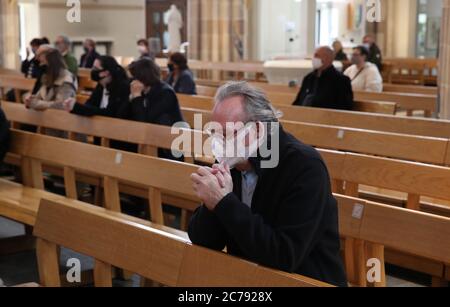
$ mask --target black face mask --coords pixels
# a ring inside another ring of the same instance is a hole
[[[167,66],[170,72],[173,72],[175,69],[174,64],[168,64],[168,66]]]
[[[105,71],[106,70],[93,69],[91,72],[91,80],[97,82],[98,82],[105,78],[106,77],[101,77],[100,74],[101,73]]]
[[[89,48],[85,47],[83,48],[85,53],[89,53],[90,49],[89,51]]]

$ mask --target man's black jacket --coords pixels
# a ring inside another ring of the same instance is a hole
[[[338,215],[337,204],[332,194],[329,174],[322,159],[316,150],[299,142],[280,128],[280,163],[275,169],[261,169],[261,158],[250,159],[259,177],[253,200],[251,209],[241,202],[241,174],[232,170],[234,192],[227,195],[211,213],[204,205],[196,211],[189,226],[189,234],[191,241],[195,244],[220,251],[227,247],[228,253],[270,267],[288,272],[293,272],[339,286],[347,286],[346,277],[340,253],[340,242],[338,230]]]
[[[293,105],[302,106],[306,106],[318,108],[345,110],[353,110],[353,92],[350,79],[334,68],[334,66],[330,66],[329,68],[323,71],[319,78],[316,70],[307,75],[303,81],[301,89]]]

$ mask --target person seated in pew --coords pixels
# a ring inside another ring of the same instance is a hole
[[[108,56],[101,56],[94,61],[94,67],[91,72],[91,79],[97,83],[97,86],[90,97],[85,104],[77,103],[74,97],[67,99],[64,103],[64,109],[75,114],[85,116],[103,116],[119,118],[125,118],[122,113],[128,103],[130,92],[130,84],[125,69],[118,64],[114,57]]]
[[[35,110],[44,111],[51,108],[56,109],[63,109],[63,102],[70,98],[76,97],[77,87],[76,78],[73,74],[69,72],[62,56],[59,51],[55,49],[52,49],[41,54],[39,58],[40,64],[45,72],[41,78],[41,86],[36,95],[28,95],[24,101],[27,108],[30,108]]]
[[[363,45],[367,48],[369,52],[369,57],[368,55],[367,61],[372,63],[376,65],[380,72],[382,71],[383,65],[383,61],[382,54],[380,49],[376,43],[375,38],[373,35],[369,34],[363,37]]]
[[[71,46],[71,42],[69,38],[67,36],[61,35],[59,36],[58,36],[55,42],[55,47],[61,54],[66,64],[67,68],[74,76],[78,76],[78,62],[76,58],[74,57],[70,51]]]
[[[161,75],[159,66],[153,61],[145,57],[130,64],[129,71],[133,80],[130,86],[130,101],[127,105],[123,114],[127,119],[153,124],[171,126],[177,123],[184,122],[176,94],[172,88],[166,83],[161,80]],[[159,149],[159,157],[177,160],[172,154],[170,150]]]
[[[361,91],[376,92],[381,93],[383,90],[383,80],[381,75],[378,69],[374,63],[367,62],[369,55],[369,51],[363,46],[358,46],[353,49],[352,62],[353,65],[347,69],[344,74],[351,79],[353,91]]]
[[[201,168],[191,176],[194,190],[204,205],[197,209],[190,222],[188,233],[191,240],[194,244],[221,251],[226,247],[228,253],[270,267],[284,271],[296,273],[339,286],[348,286],[340,251],[337,203],[331,192],[330,178],[326,165],[316,150],[302,143],[284,131],[279,122],[279,115],[263,93],[244,82],[231,82],[220,88],[216,96],[212,118],[216,130],[209,131],[212,139],[212,150],[220,164],[216,165],[211,168]]]
[[[0,166],[5,156],[8,151],[9,147],[10,134],[9,129],[10,129],[10,125],[3,111],[0,106]]]
[[[25,78],[36,79],[40,78],[42,72],[41,72],[37,54],[37,50],[39,49],[41,45],[48,44],[48,38],[34,38],[30,43],[30,48],[26,48],[26,57],[24,61],[22,61],[21,67],[21,71]],[[6,101],[16,101],[15,90],[9,90],[6,95]],[[33,56],[30,60],[30,52]]]
[[[317,49],[314,56],[313,63],[314,71],[307,75],[303,81],[299,94],[293,104],[297,106],[303,106],[330,109],[347,110],[353,110],[353,93],[350,79],[337,70],[333,65],[334,58],[334,51],[330,48],[325,46]]]
[[[155,59],[155,55],[150,52],[150,49],[148,40],[144,39],[140,39],[137,43],[137,48],[140,55],[139,59],[147,58],[148,59],[153,60]]]
[[[96,51],[96,44],[94,40],[90,39],[86,39],[83,46],[84,52],[85,53],[81,56],[80,63],[80,68],[84,68],[91,69],[94,65],[95,60],[99,58],[100,54]]]
[[[186,57],[181,53],[177,52],[172,54],[169,58],[168,66],[169,74],[166,80],[167,83],[172,86],[176,93],[191,95],[197,95],[196,86],[193,75],[188,66],[188,62]]]

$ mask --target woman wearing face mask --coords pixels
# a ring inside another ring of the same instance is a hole
[[[25,78],[31,78],[35,79],[39,77],[40,75],[40,71],[39,62],[36,55],[37,51],[40,46],[44,44],[45,40],[44,39],[36,38],[37,39],[33,39],[30,43],[30,49],[27,48],[27,51],[26,58],[22,63],[21,68],[21,72],[24,74]],[[29,59],[30,55],[30,50],[31,48],[31,53],[34,55],[33,58]]]
[[[24,104],[29,108],[41,111],[51,108],[58,109],[63,109],[63,103],[68,99],[76,96],[77,89],[76,78],[69,72],[62,56],[56,49],[51,49],[39,55],[39,60],[41,68],[45,72],[40,79],[41,83],[36,95],[31,95],[25,98]]]
[[[95,116],[95,115],[119,118],[124,118],[122,112],[127,105],[130,93],[129,86],[129,82],[125,71],[112,56],[102,56],[94,61],[94,67],[91,72],[91,79],[99,83],[91,96],[85,104],[76,103],[75,98],[71,98],[65,101],[64,106],[65,110],[83,116]]]
[[[367,62],[369,55],[369,51],[363,46],[359,46],[354,48],[352,58],[352,65],[343,73],[351,79],[353,91],[360,91],[379,92],[383,92],[383,81],[378,69],[376,65],[371,63]]]
[[[195,95],[197,94],[195,81],[193,75],[188,66],[186,57],[181,53],[174,53],[170,56],[168,64],[169,74],[166,82],[173,87],[176,93],[191,95]]]
[[[126,112],[127,119],[159,125],[172,126],[176,123],[183,122],[183,119],[176,94],[172,88],[167,83],[160,81],[160,69],[153,61],[144,58],[130,64],[129,71],[133,79],[130,87],[131,99]],[[170,151],[159,150],[159,157],[166,158],[172,159],[173,157]]]

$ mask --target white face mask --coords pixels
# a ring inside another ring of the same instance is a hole
[[[147,48],[144,46],[140,46],[142,45],[138,46],[138,50],[140,54],[146,54],[147,52]]]
[[[212,152],[217,160],[221,164],[225,164],[232,169],[241,163],[246,162],[250,157],[255,157],[264,137],[264,133],[260,127],[260,137],[258,140],[256,136],[255,126],[248,126],[238,132],[235,138],[226,139],[220,136],[212,136]],[[253,135],[249,146],[244,145],[248,135]]]
[[[323,63],[321,59],[319,58],[315,58],[317,57],[313,58],[312,63],[314,69],[320,69],[323,65]]]

